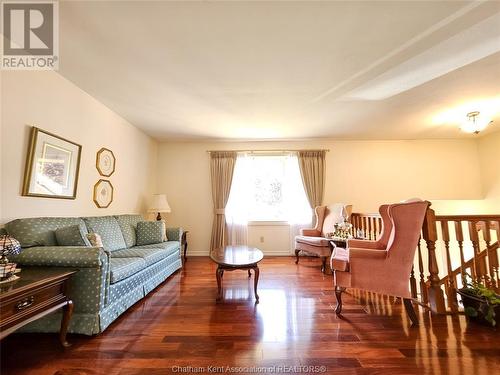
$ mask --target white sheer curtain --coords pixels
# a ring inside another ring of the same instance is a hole
[[[251,159],[246,155],[238,155],[235,168],[230,194],[225,212],[226,218],[228,245],[248,245],[248,221],[250,197],[250,187],[252,182],[251,169]]]
[[[248,220],[256,220],[256,217],[261,217],[262,212],[256,212],[256,182],[259,170],[265,167],[260,156],[242,154],[237,157],[231,190],[225,212],[226,218],[228,245],[248,245]],[[298,160],[295,154],[280,155],[284,163],[283,174],[279,173],[282,199],[276,208],[280,213],[285,212],[284,217],[280,220],[286,220],[290,226],[290,250],[293,250],[295,236],[299,234],[301,228],[311,227],[311,211],[303,185],[300,173]]]
[[[312,219],[311,208],[309,204],[300,173],[299,165],[297,156],[293,154],[288,156],[286,166],[286,179],[284,195],[289,210],[288,217],[288,221],[290,228],[290,235],[289,239],[290,243],[290,251],[293,252],[295,244],[295,236],[299,235],[301,229],[312,227]]]

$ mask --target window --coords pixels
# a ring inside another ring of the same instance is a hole
[[[227,215],[235,222],[258,221],[282,221],[304,223],[311,221],[311,209],[307,200],[300,175],[299,165],[295,155],[243,155],[238,158],[235,168],[229,201],[226,209]]]

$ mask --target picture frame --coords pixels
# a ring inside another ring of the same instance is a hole
[[[101,179],[94,185],[93,196],[93,200],[95,204],[98,208],[106,208],[110,206],[113,201],[114,195],[114,188],[110,181],[105,179]]]
[[[26,161],[22,191],[22,196],[64,199],[76,199],[80,166],[82,146],[76,143],[34,126],[32,126],[30,136]]]
[[[96,167],[100,175],[106,177],[110,177],[115,171],[116,163],[116,159],[113,152],[109,149],[105,148],[101,148],[97,153],[96,158]]]

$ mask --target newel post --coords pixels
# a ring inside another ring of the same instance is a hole
[[[435,215],[435,211],[431,208],[430,209],[431,204],[429,201],[429,206],[426,212],[422,230],[422,234],[427,246],[428,252],[428,259],[429,275],[428,279],[430,284],[428,287],[428,298],[431,310],[435,313],[441,314],[446,313],[446,308],[443,291],[440,285],[439,271],[436,257],[435,244],[437,240],[437,228]]]

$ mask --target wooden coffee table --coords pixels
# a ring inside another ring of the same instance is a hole
[[[211,252],[210,257],[214,262],[218,264],[216,274],[218,289],[218,294],[217,301],[222,300],[222,279],[225,270],[229,271],[240,270],[248,270],[248,277],[251,277],[251,270],[254,270],[254,292],[257,303],[259,301],[259,297],[257,293],[257,289],[259,276],[259,272],[258,263],[263,259],[263,255],[262,251],[256,248],[245,246],[225,246]]]

